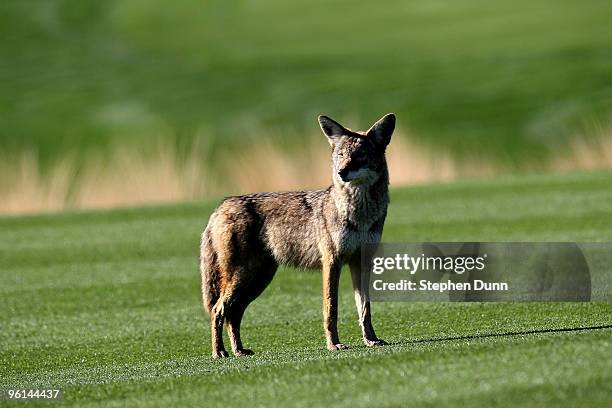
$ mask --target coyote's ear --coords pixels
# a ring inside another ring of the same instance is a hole
[[[319,124],[324,134],[327,136],[329,143],[333,145],[335,139],[347,133],[347,130],[341,125],[332,119],[321,114],[318,118]]]
[[[396,119],[395,115],[393,113],[389,113],[376,122],[368,131],[367,134],[369,137],[373,137],[375,141],[383,146],[387,146],[389,143],[395,127]]]

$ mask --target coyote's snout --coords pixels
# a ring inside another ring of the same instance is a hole
[[[227,357],[222,338],[223,325],[225,321],[233,351],[236,356],[253,354],[243,347],[240,336],[240,323],[246,308],[270,283],[279,265],[286,265],[310,268],[321,268],[323,277],[323,325],[328,349],[333,350],[347,348],[338,339],[337,324],[338,283],[342,264],[349,263],[355,297],[364,343],[369,346],[384,345],[384,341],[378,339],[372,326],[367,285],[362,285],[361,262],[361,246],[366,243],[376,243],[380,241],[389,201],[388,192],[388,171],[384,153],[395,127],[395,115],[389,114],[378,121],[366,132],[351,131],[328,117],[320,115],[319,123],[332,148],[332,185],[322,190],[310,191],[260,193],[226,198],[213,213],[202,235],[200,257],[203,303],[211,318],[212,353],[213,357]]]

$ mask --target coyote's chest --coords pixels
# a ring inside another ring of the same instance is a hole
[[[347,257],[359,251],[364,244],[370,244],[379,243],[381,238],[381,231],[359,231],[349,228],[339,231],[334,240],[336,244],[338,251],[343,257]]]
[[[349,256],[359,250],[364,244],[377,243],[381,241],[382,229],[383,225],[388,203],[388,197],[384,195],[380,197],[372,197],[368,190],[361,190],[355,189],[347,192],[341,199],[336,199],[336,205],[340,221],[338,227],[335,232],[333,239],[337,249],[338,253],[344,256]]]

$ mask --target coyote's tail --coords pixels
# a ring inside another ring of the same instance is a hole
[[[210,231],[211,225],[210,221],[202,235],[200,249],[200,265],[201,281],[202,301],[204,307],[209,313],[218,299],[219,295],[217,283],[217,266],[216,253],[214,248]]]

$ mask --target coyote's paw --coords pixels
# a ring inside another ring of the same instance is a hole
[[[213,351],[212,353],[212,357],[215,358],[222,358],[229,357],[229,355],[227,351],[223,350],[218,350],[220,351]]]
[[[254,353],[252,350],[248,349],[239,349],[234,352],[234,355],[237,357],[247,356],[254,355]]]
[[[381,339],[374,339],[372,340],[368,339],[364,339],[364,344],[369,347],[373,347],[386,345],[389,344],[385,341]]]
[[[327,346],[328,350],[334,351],[335,350],[339,350],[348,349],[348,345],[346,345],[342,343],[338,343],[336,344],[328,344]]]

